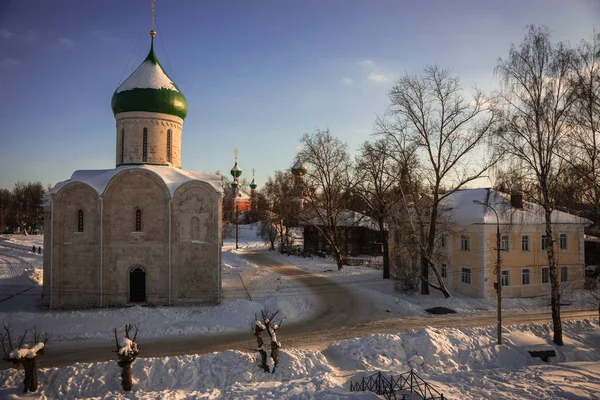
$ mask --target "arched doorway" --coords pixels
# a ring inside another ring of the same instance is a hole
[[[130,275],[130,302],[134,303],[137,302],[146,302],[146,274],[144,270],[138,267],[131,270]]]

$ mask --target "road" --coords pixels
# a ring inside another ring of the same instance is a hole
[[[465,315],[408,317],[394,315],[378,308],[376,304],[367,301],[356,295],[352,289],[336,283],[324,277],[309,273],[296,267],[282,264],[274,260],[263,252],[246,254],[251,262],[273,270],[309,288],[319,299],[320,306],[314,310],[310,317],[293,323],[283,324],[278,336],[285,348],[298,348],[320,350],[335,342],[376,333],[393,333],[430,326],[439,328],[453,327],[496,326],[496,313],[464,316]],[[185,354],[202,354],[230,349],[235,350],[249,351],[257,345],[250,331],[213,334],[192,335],[181,337],[149,338],[139,337],[138,341],[142,357],[158,357]],[[115,360],[115,344],[105,340],[49,344],[47,353],[37,359],[39,367],[51,367],[68,365],[78,362],[89,362]],[[504,325],[551,322],[551,312],[538,312],[504,312],[503,317]],[[590,318],[597,317],[597,311],[562,311],[563,320]],[[2,364],[0,368],[8,368],[8,364]]]

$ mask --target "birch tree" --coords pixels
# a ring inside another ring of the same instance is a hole
[[[565,167],[562,157],[556,155],[564,150],[569,114],[575,100],[575,93],[569,84],[572,79],[572,53],[563,43],[553,44],[550,40],[549,29],[529,25],[523,42],[518,46],[512,45],[507,58],[499,60],[496,71],[503,85],[498,95],[501,102],[498,114],[501,120],[501,127],[495,136],[496,149],[514,165],[518,166],[524,173],[524,179],[536,190],[528,194],[543,208],[545,224],[546,249],[551,285],[551,304],[554,335],[553,340],[558,346],[563,344],[560,310],[560,287],[553,236],[552,213],[555,208],[553,194],[560,184],[559,179]]]

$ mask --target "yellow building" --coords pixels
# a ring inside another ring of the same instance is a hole
[[[538,204],[523,202],[521,195],[511,195],[488,189],[468,189],[455,192],[444,199],[440,205],[441,218],[444,228],[438,240],[440,270],[450,291],[463,293],[476,297],[496,297],[494,285],[497,280],[495,273],[497,229],[499,225],[501,240],[501,277],[504,297],[530,297],[550,292],[550,278],[546,248],[549,243],[546,239],[544,210]],[[561,285],[566,288],[582,288],[584,279],[584,227],[591,224],[590,220],[555,210],[551,215],[554,239],[553,243]]]

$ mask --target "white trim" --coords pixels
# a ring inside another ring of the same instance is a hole
[[[533,271],[531,267],[525,267],[521,268],[520,286],[524,286],[529,287],[532,285]],[[525,284],[523,282],[523,273],[525,270],[529,271],[529,283]]]
[[[570,266],[568,265],[560,265],[559,268],[559,282],[563,283],[564,282],[571,282]],[[564,267],[567,272],[567,280],[563,281],[562,278],[562,271]]]
[[[460,273],[460,278],[459,282],[462,284],[472,286],[473,280],[472,268],[470,267],[465,267],[461,266]],[[463,279],[463,269],[464,269],[468,270],[469,280],[471,282],[464,282]]]
[[[549,266],[540,266],[540,285],[550,285],[551,281],[550,277],[550,273]],[[543,283],[543,269],[547,269],[548,271],[548,282]]]
[[[500,284],[502,284],[504,275],[504,274],[502,273],[507,272],[508,278],[508,284],[506,285],[501,285],[504,287],[510,287],[514,286],[512,283],[512,271],[508,269],[501,269],[500,278]]]
[[[569,238],[567,233],[559,233],[559,247],[558,245],[559,251],[568,251],[569,249]],[[563,235],[564,235],[566,239],[565,244],[565,248],[562,247],[562,240],[561,240]]]
[[[521,233],[521,242],[520,244],[521,252],[531,252],[532,250],[533,245],[532,241],[532,237],[531,233]],[[528,237],[528,250],[523,250],[523,237]]]

